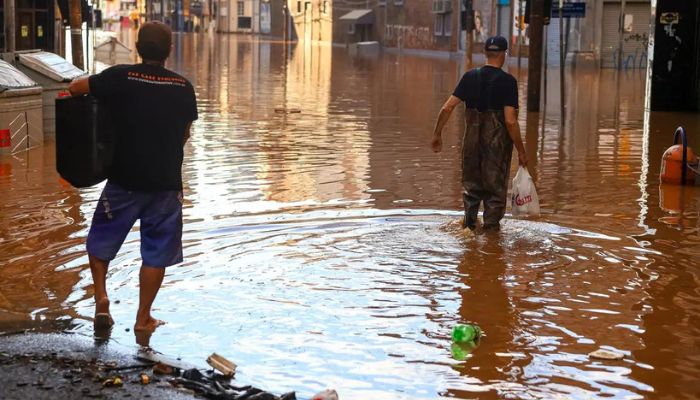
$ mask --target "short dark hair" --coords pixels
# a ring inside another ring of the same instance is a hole
[[[150,21],[143,24],[138,33],[138,37],[136,45],[139,54],[143,60],[162,62],[166,60],[170,53],[172,41],[172,32],[169,26],[157,21]]]
[[[493,58],[497,57],[501,54],[505,52],[504,51],[500,51],[486,50],[485,53],[487,58]]]

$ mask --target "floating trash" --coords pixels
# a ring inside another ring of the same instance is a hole
[[[311,400],[339,400],[339,397],[336,391],[331,389],[327,389],[323,391],[318,393],[311,398]]]
[[[458,324],[453,327],[451,336],[454,343],[467,343],[472,342],[478,339],[481,335],[481,330],[478,326],[470,324]]]
[[[591,358],[606,360],[621,360],[624,358],[624,354],[622,353],[601,349],[592,352],[587,355]]]
[[[102,382],[102,386],[105,387],[119,387],[123,385],[123,381],[122,378],[117,376],[117,377],[108,378]]]
[[[235,373],[237,366],[236,364],[217,354],[218,353],[214,353],[208,357],[206,361],[213,368],[219,371],[226,377],[232,377]]]

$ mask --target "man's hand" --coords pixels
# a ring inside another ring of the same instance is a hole
[[[440,153],[442,149],[442,141],[441,137],[437,136],[435,137],[434,137],[431,143],[431,145],[433,152],[438,153]]]
[[[519,165],[525,167],[526,167],[528,163],[528,159],[527,155],[525,151],[518,151],[518,155]]]
[[[432,150],[436,153],[441,152],[442,148],[442,141],[441,136],[443,129],[449,118],[453,110],[461,101],[461,100],[453,95],[451,95],[445,103],[441,109],[436,124],[433,134],[433,139],[431,143]]]
[[[72,96],[78,96],[90,93],[89,82],[87,77],[83,78],[79,78],[74,80],[69,84],[68,89]]]

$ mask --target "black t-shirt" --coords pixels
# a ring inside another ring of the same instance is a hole
[[[187,125],[198,118],[194,90],[190,82],[179,75],[160,66],[145,64],[117,65],[89,78],[90,93],[107,106],[116,126],[115,151],[113,162],[107,175],[109,180],[128,190],[151,191],[182,190],[181,170],[183,158],[183,142]]]
[[[467,108],[473,109],[475,108],[482,112],[489,110],[495,110],[502,111],[505,106],[511,106],[518,109],[518,92],[516,79],[511,75],[498,68],[486,65],[480,68],[480,77],[479,79],[477,69],[466,72],[452,94],[465,102]],[[480,85],[477,83],[480,79]]]

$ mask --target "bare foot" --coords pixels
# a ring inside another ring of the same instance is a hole
[[[137,344],[143,347],[150,348],[150,340],[153,333],[154,332],[148,331],[139,331],[135,330],[134,332]]]
[[[134,331],[153,332],[158,327],[165,324],[165,322],[151,317],[150,316],[144,321],[140,321],[138,318],[134,326]]]
[[[114,320],[113,320],[109,311],[109,307],[110,303],[108,298],[104,298],[96,301],[95,313],[94,324],[96,329],[101,329],[108,328],[114,325]]]

